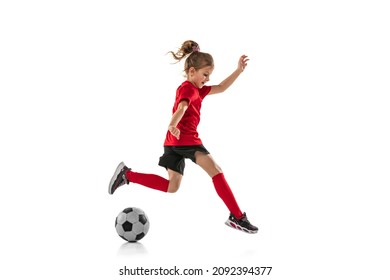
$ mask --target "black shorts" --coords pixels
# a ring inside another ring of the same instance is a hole
[[[189,158],[196,164],[195,152],[199,151],[209,155],[209,153],[206,148],[202,145],[194,145],[192,146],[164,146],[164,154],[160,158],[159,165],[166,168],[166,169],[170,169],[179,173],[183,175],[185,166],[185,158]]]

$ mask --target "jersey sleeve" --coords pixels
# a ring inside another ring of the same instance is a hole
[[[197,93],[194,87],[189,85],[183,85],[179,90],[177,98],[177,103],[179,103],[183,100],[187,100],[189,104],[194,100],[197,98]]]
[[[211,86],[203,86],[199,91],[199,92],[201,99],[203,99],[208,95],[211,90]]]

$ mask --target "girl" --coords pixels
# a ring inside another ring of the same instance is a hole
[[[185,166],[185,159],[188,158],[205,170],[211,178],[217,193],[230,211],[230,215],[225,224],[231,227],[249,233],[256,233],[259,229],[250,223],[245,214],[240,209],[221,169],[204,146],[198,135],[197,128],[200,121],[200,110],[203,99],[208,95],[221,93],[229,88],[246,67],[248,59],[246,55],[242,55],[239,60],[237,69],[218,85],[206,86],[214,67],[212,55],[200,51],[199,45],[193,41],[189,40],[184,42],[177,52],[169,52],[178,62],[185,58],[185,72],[187,80],[182,83],[177,89],[173,112],[164,143],[164,154],[160,157],[159,164],[167,170],[169,180],[157,175],[138,173],[133,171],[122,162],[118,166],[109,184],[109,194],[113,194],[117,188],[130,182],[136,183],[153,189],[171,193],[176,192],[180,186]]]

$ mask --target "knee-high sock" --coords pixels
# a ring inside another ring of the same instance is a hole
[[[134,172],[130,170],[128,170],[125,175],[128,181],[131,182],[139,184],[153,189],[158,190],[165,192],[168,192],[169,180],[166,179],[157,175],[151,174],[147,174]]]
[[[224,173],[220,173],[211,178],[218,194],[232,214],[237,218],[241,218],[243,215],[240,209],[230,188],[223,174]]]

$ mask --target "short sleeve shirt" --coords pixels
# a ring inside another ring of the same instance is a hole
[[[176,92],[176,96],[175,101],[172,112],[173,113],[177,110],[178,104],[183,100],[187,100],[189,104],[187,109],[177,126],[180,131],[180,138],[179,140],[175,137],[168,131],[165,138],[164,146],[182,146],[201,145],[202,142],[198,135],[197,128],[200,121],[200,112],[203,99],[207,96],[211,89],[211,86],[204,86],[200,89],[195,86],[189,81],[184,81],[178,88]]]

